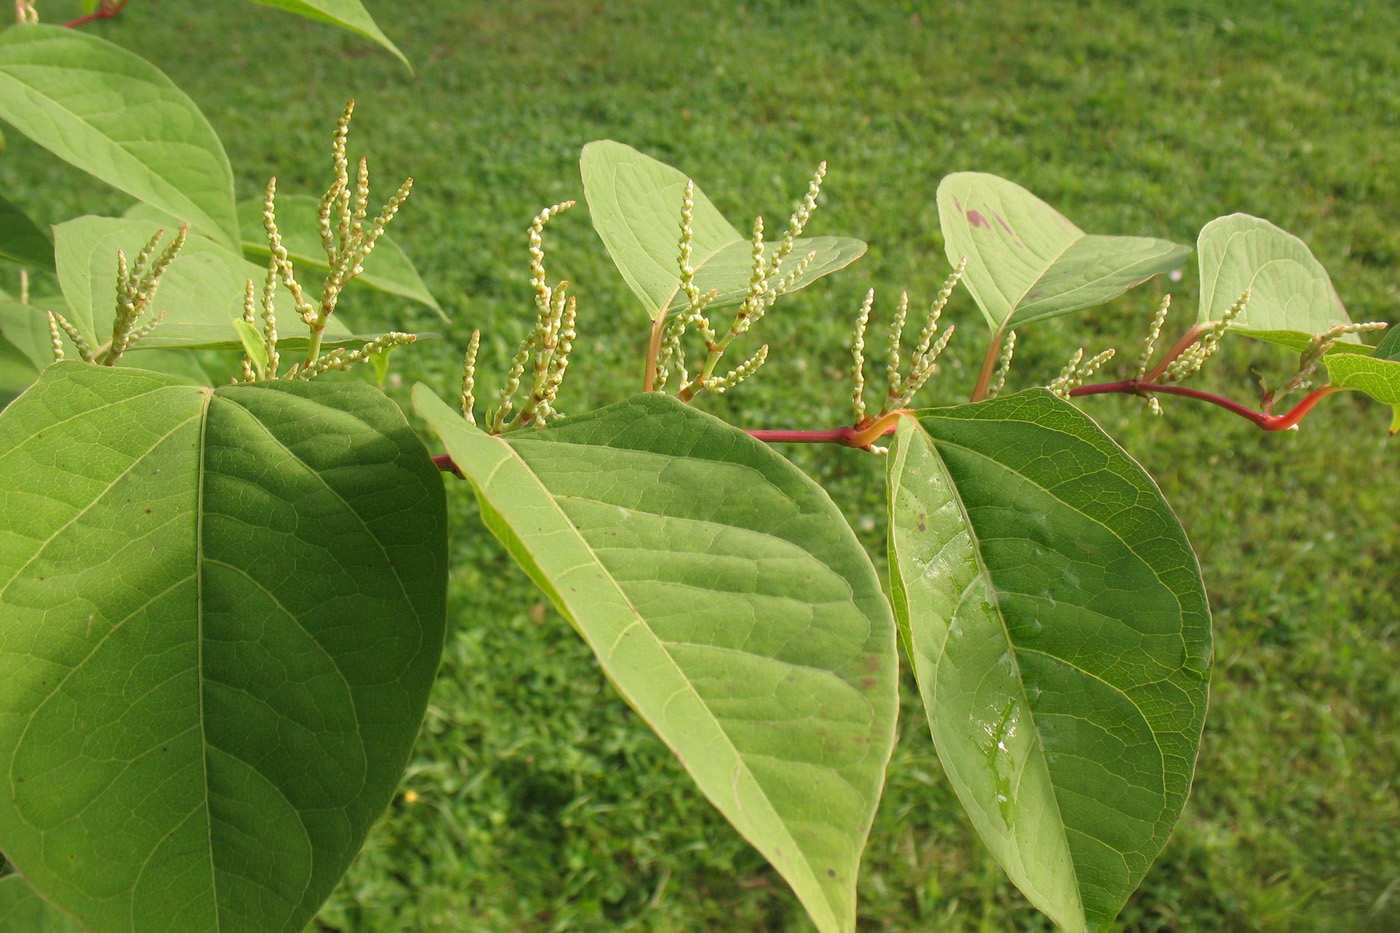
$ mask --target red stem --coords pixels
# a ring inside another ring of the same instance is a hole
[[[1273,415],[1253,410],[1221,396],[1180,386],[1151,384],[1133,380],[1122,381],[1077,387],[1068,393],[1073,397],[1103,394],[1129,394],[1141,396],[1153,392],[1182,396],[1208,402],[1247,419],[1263,430],[1278,431],[1293,428],[1323,397],[1344,390],[1329,383],[1314,390],[1302,399],[1288,412],[1282,415]],[[899,416],[910,413],[904,409],[887,414],[863,427],[848,426],[829,430],[791,430],[757,429],[745,432],[762,442],[833,443],[866,450],[879,438],[895,433]],[[431,458],[441,471],[453,471],[460,479],[463,475],[447,454]]]
[[[126,4],[128,0],[101,0],[99,8],[92,13],[75,19],[64,24],[68,28],[75,28],[95,20],[112,18],[119,14]]]
[[[1296,426],[1319,400],[1342,389],[1326,384],[1314,390],[1297,403],[1290,411],[1282,415],[1273,415],[1253,410],[1233,401],[1211,393],[1174,385],[1163,385],[1132,380],[1125,380],[1117,382],[1083,386],[1070,390],[1071,397],[1099,394],[1118,393],[1140,395],[1151,392],[1179,395],[1215,404],[1249,420],[1262,429],[1272,431],[1285,430]]]

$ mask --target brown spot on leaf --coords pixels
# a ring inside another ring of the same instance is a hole
[[[863,678],[860,682],[860,686],[862,690],[869,690],[874,688],[878,682],[873,678]]]
[[[966,210],[966,218],[973,227],[986,227],[990,229],[990,224],[984,216],[979,212],[975,210]]]
[[[862,668],[864,672],[872,673],[883,669],[883,661],[878,655],[868,655],[864,661]]]
[[[918,522],[917,528],[919,532],[923,532],[927,531],[925,522]]]

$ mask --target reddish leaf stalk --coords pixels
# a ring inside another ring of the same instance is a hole
[[[126,4],[128,0],[101,0],[99,8],[92,13],[75,19],[64,24],[68,28],[75,28],[95,20],[112,18],[118,15]]]

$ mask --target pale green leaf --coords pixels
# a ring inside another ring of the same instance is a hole
[[[442,648],[445,620],[446,539],[442,479],[395,405],[365,383],[284,383],[206,387],[147,371],[62,362],[0,414],[0,469],[7,478],[0,527],[0,685],[0,850],[38,892],[97,931],[300,931],[341,876],[398,784],[421,719]]]
[[[1180,525],[1150,477],[1083,413],[1041,389],[973,405],[931,410],[901,422],[890,456],[890,567],[894,600],[940,759],[976,830],[1015,883],[1037,907],[1066,930],[1106,929],[1161,851],[1188,795],[1204,721],[1211,654],[1210,616],[1196,560]]]
[[[19,875],[8,875],[0,879],[0,933],[83,933],[82,926],[40,898],[24,881]]]
[[[486,524],[587,641],[617,689],[676,754],[702,791],[789,882],[822,933],[854,930],[856,877],[893,743],[897,673],[893,620],[868,557],[826,494],[790,463],[739,430],[662,394],[647,394],[544,429],[495,438],[480,432],[420,385],[414,391],[415,407],[442,439],[454,462],[475,487]]]
[[[132,351],[172,348],[201,349],[242,349],[242,344],[230,320],[242,316],[245,284],[252,279],[260,291],[267,271],[202,236],[190,235],[179,255],[163,275],[152,306],[137,325],[164,311],[166,316],[154,331],[132,347]],[[69,309],[64,313],[95,349],[109,342],[114,318],[118,249],[124,252],[130,265],[159,226],[141,220],[83,216],[54,227],[59,282]],[[307,328],[295,313],[288,292],[278,290],[280,344],[290,352],[307,347]],[[326,346],[361,343],[370,338],[354,336],[333,316],[328,322]],[[167,229],[162,244],[169,242],[175,231]]]
[[[1189,256],[1189,247],[1154,238],[1088,235],[1053,208],[1022,187],[992,174],[964,172],[946,176],[938,186],[937,201],[947,257],[953,265],[967,257],[967,267],[962,279],[994,332],[1104,303],[1160,273],[1176,268]]]
[[[44,309],[63,311],[62,298],[35,298],[27,305],[10,299],[0,298],[0,334],[23,354],[36,368],[35,372],[52,362],[53,358],[47,322]],[[76,358],[76,349],[65,339],[65,351],[71,351]]]
[[[1215,219],[1202,228],[1198,240],[1201,292],[1198,323],[1217,322],[1247,288],[1252,292],[1246,309],[1230,326],[1230,331],[1302,352],[1312,336],[1351,322],[1327,273],[1303,241],[1265,220],[1241,212]],[[1360,338],[1351,333],[1340,338],[1340,342],[1361,345]]]
[[[393,54],[412,72],[412,67],[408,60],[394,43],[386,37],[369,13],[358,0],[254,0],[254,2],[293,13],[309,19],[338,26],[375,42]]]
[[[270,362],[264,335],[243,319],[235,317],[233,324],[238,334],[244,351],[247,357],[252,363],[260,377],[264,374]]]
[[[54,265],[54,253],[52,241],[21,209],[0,195],[0,257],[33,269],[52,269]]]
[[[1334,386],[1361,391],[1381,403],[1392,406],[1395,415],[1390,428],[1391,435],[1400,433],[1400,359],[1382,357],[1378,349],[1377,355],[1373,356],[1348,353],[1340,353],[1329,355],[1324,358],[1330,381]]]
[[[606,140],[586,144],[580,162],[585,194],[592,222],[618,269],[653,321],[665,311],[684,307],[687,301],[680,282],[678,260],[682,196],[687,175],[616,141]],[[719,290],[710,308],[740,304],[747,291],[752,267],[750,236],[733,228],[697,186],[694,193],[692,266],[695,270],[695,284],[701,293]],[[794,285],[793,291],[850,264],[866,251],[866,243],[849,237],[799,237],[780,270],[779,279],[809,253],[817,254]],[[769,242],[766,255],[772,256],[778,244]],[[770,222],[770,231],[781,227]]]
[[[58,156],[107,183],[170,214],[189,219],[195,230],[230,247],[238,242],[231,169],[219,139],[193,102],[155,67],[139,57],[88,32],[45,25],[15,25],[0,33],[0,117]]]

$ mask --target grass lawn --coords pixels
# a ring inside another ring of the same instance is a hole
[[[901,288],[926,302],[947,273],[933,193],[941,176],[957,170],[993,171],[1028,187],[1090,232],[1159,236],[1190,244],[1207,220],[1239,210],[1266,217],[1310,242],[1356,321],[1400,318],[1400,4],[1349,0],[1017,2],[1013,0],[690,0],[364,1],[416,68],[414,73],[357,37],[248,3],[132,0],[121,18],[88,28],[147,56],[198,102],[225,142],[244,198],[277,174],[281,191],[321,192],[328,179],[328,132],[348,96],[358,100],[351,150],[369,154],[383,192],[411,173],[418,183],[395,233],[454,320],[360,291],[341,305],[359,320],[441,333],[445,339],[396,353],[400,403],[415,380],[450,394],[470,330],[483,329],[482,374],[488,394],[532,316],[524,231],[540,207],[582,194],[576,157],[587,140],[617,138],[687,171],[735,224],[786,216],[819,159],[831,167],[812,233],[861,236],[872,248],[855,266],[779,304],[755,335],[775,352],[758,378],[704,406],[747,427],[833,427],[850,418],[844,369],[852,314],[869,286],[887,309]],[[1192,798],[1177,832],[1120,919],[1131,930],[1392,930],[1400,913],[1400,439],[1385,438],[1390,412],[1348,394],[1328,399],[1297,433],[1265,434],[1221,411],[1167,398],[1160,419],[1115,396],[1082,403],[1158,480],[1197,546],[1218,636],[1211,711]],[[781,880],[721,819],[602,677],[584,645],[480,528],[466,484],[452,483],[452,631],[422,737],[399,796],[317,921],[324,931],[806,931],[811,927]],[[977,843],[940,769],[908,675],[900,739],[862,873],[861,929],[890,931],[1048,929]],[[550,227],[551,269],[576,283],[580,335],[560,407],[580,412],[638,388],[647,324],[578,206]],[[1181,282],[1154,282],[1104,308],[1025,330],[1008,389],[1047,383],[1073,349],[1117,346],[1129,362],[1163,291],[1174,292],[1176,334],[1195,315],[1194,259]],[[0,172],[6,194],[42,221],[123,210],[128,202],[8,132]],[[783,450],[824,484],[882,563],[882,462],[851,450]],[[1260,375],[1278,383],[1293,371],[1287,353],[1238,341],[1211,363],[1198,385],[1251,402]],[[962,328],[924,402],[964,400],[984,346],[979,312],[961,293],[945,315]],[[49,22],[78,4],[40,0]]]

